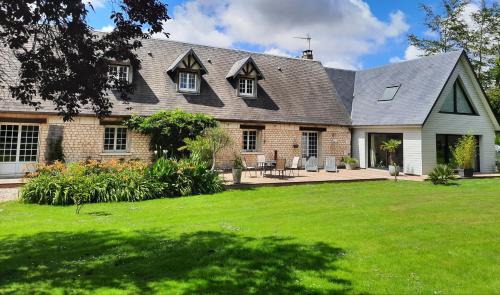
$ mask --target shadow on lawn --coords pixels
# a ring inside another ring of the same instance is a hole
[[[220,232],[197,232],[174,237],[164,232],[138,231],[132,232],[102,231],[78,233],[49,232],[25,237],[9,237],[0,240],[0,292],[51,292],[55,288],[61,288],[65,291],[94,291],[99,288],[126,289],[128,293],[149,293],[171,291],[175,293],[214,293],[221,294],[270,293],[336,293],[341,294],[352,290],[350,281],[337,278],[331,273],[337,270],[336,263],[343,255],[342,249],[332,247],[323,243],[308,245],[299,244],[288,238],[268,237],[259,239]],[[302,285],[300,274],[307,274],[309,285],[321,283],[328,289],[315,289]]]

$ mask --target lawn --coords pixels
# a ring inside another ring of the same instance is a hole
[[[464,180],[453,186],[434,186],[429,183],[391,181],[310,185],[228,191],[217,195],[157,200],[135,203],[87,204],[77,216],[74,207],[27,205],[14,202],[0,203],[0,293],[88,293],[245,294],[249,293],[388,294],[500,294],[500,179]]]

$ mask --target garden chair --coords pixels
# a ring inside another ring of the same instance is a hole
[[[246,161],[244,157],[242,160],[244,168],[244,172],[246,172],[248,176],[249,174],[251,177],[251,171],[255,171],[255,177],[257,177],[258,169],[256,166],[248,166]]]
[[[266,166],[266,159],[265,155],[261,154],[259,155],[257,155],[257,166],[260,170],[261,168],[261,174],[262,176],[265,172]]]
[[[308,158],[305,165],[305,170],[308,171],[317,172],[319,171],[318,166],[318,160],[316,157],[312,156]]]
[[[293,175],[293,171],[297,171],[297,176],[299,176],[299,165],[300,157],[296,156],[292,159],[291,167],[290,165],[289,170],[290,171],[289,175]]]
[[[333,156],[326,156],[325,159],[325,171],[328,172],[338,172],[336,161],[336,158]]]
[[[279,176],[281,176],[282,180],[284,178],[286,171],[286,160],[284,159],[277,159],[276,161],[276,165],[275,170]]]

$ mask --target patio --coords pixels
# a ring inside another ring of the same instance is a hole
[[[300,169],[298,177],[296,171],[293,171],[294,175],[290,176],[288,174],[283,178],[277,175],[270,175],[269,171],[264,177],[258,172],[256,177],[254,171],[248,172],[244,171],[242,174],[241,184],[233,184],[232,173],[228,172],[224,173],[223,176],[224,181],[228,187],[242,187],[247,186],[274,185],[297,184],[331,182],[366,181],[371,181],[393,179],[386,170],[370,169],[361,169],[353,170],[339,169],[338,172],[328,172],[321,170],[318,172],[310,172]],[[398,176],[398,180],[424,181],[426,176],[403,175]]]

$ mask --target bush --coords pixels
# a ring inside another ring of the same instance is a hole
[[[82,203],[92,203],[126,201],[139,201],[161,197],[162,185],[149,178],[146,172],[147,165],[143,162],[138,161],[122,162],[113,160],[104,162],[92,161],[74,163],[66,165],[59,162],[50,165],[40,164],[36,173],[29,175],[29,180],[22,189],[21,198],[24,202],[31,203],[59,205],[68,205]]]
[[[428,174],[428,178],[432,183],[436,185],[439,184],[447,184],[451,181],[455,179],[456,179],[454,172],[454,171],[450,166],[441,164],[436,167]]]
[[[355,165],[358,164],[358,160],[349,156],[346,156],[342,157],[342,162],[345,164]]]
[[[185,145],[184,140],[187,138],[194,139],[206,129],[215,127],[219,124],[213,117],[205,114],[192,114],[178,109],[176,110],[161,111],[149,116],[140,116],[134,115],[123,123],[129,127],[129,128],[143,134],[149,135],[151,139],[150,144],[151,150],[156,151],[158,156],[162,156],[164,150],[168,152],[168,157],[184,157],[188,155],[186,151],[179,151],[179,148]]]
[[[461,137],[458,141],[455,147],[452,152],[455,160],[459,168],[464,169],[472,169],[474,164],[474,160],[476,151],[476,141],[473,135],[468,134]]]
[[[176,160],[164,158],[159,158],[152,166],[149,171],[149,176],[157,182],[163,184],[163,189],[162,194],[169,197],[216,193],[222,191],[224,188],[221,180],[216,172],[210,170],[205,163],[202,163],[188,159]]]

